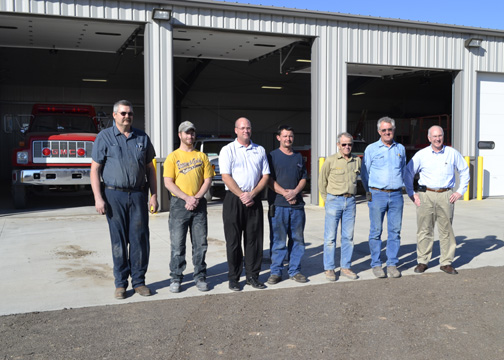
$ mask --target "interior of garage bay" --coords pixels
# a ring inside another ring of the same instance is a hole
[[[249,118],[253,126],[253,140],[262,145],[269,151],[278,146],[274,134],[279,124],[289,124],[296,130],[296,147],[310,148],[312,89],[311,82],[312,38],[279,36],[239,32],[228,32],[203,29],[173,28],[173,43],[174,113],[177,124],[188,119],[195,124],[200,136],[234,136],[233,123],[240,115]],[[135,23],[114,23],[99,21],[45,19],[40,17],[0,16],[0,114],[3,122],[6,114],[29,114],[32,104],[40,103],[91,104],[111,124],[112,103],[120,99],[129,99],[135,106],[135,126],[145,129],[144,108],[144,25]],[[441,124],[445,129],[447,143],[456,119],[452,119],[452,94],[454,72],[434,69],[377,66],[368,64],[347,64],[347,131],[369,143],[377,140],[376,119],[388,115],[397,121],[396,138],[412,151],[427,144],[426,129],[433,124]],[[10,153],[22,136],[20,132],[7,133],[2,130],[0,164],[3,183],[9,183]],[[175,131],[169,135],[177,138]]]

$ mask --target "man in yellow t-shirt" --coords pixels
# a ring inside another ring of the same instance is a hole
[[[163,174],[165,187],[171,192],[172,196],[170,204],[169,227],[171,243],[171,250],[170,273],[171,278],[170,291],[174,293],[180,292],[181,284],[186,266],[186,240],[188,229],[190,229],[190,236],[193,249],[192,258],[194,269],[193,279],[199,291],[208,291],[208,285],[206,281],[206,267],[205,258],[207,250],[207,203],[204,197],[210,186],[212,178],[215,174],[206,154],[194,149],[195,135],[195,127],[190,121],[185,121],[179,125],[178,134],[181,143],[178,149],[169,154],[164,164],[164,170]]]

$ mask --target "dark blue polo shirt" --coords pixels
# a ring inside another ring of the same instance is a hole
[[[123,188],[138,188],[146,184],[146,166],[151,163],[155,156],[155,151],[151,142],[147,134],[138,129],[132,128],[128,139],[119,131],[115,124],[111,127],[103,130],[98,134],[93,146],[92,159],[103,166],[101,175],[105,185]]]

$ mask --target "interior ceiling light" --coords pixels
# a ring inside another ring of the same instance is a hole
[[[297,59],[296,62],[311,63],[311,60],[309,59]]]
[[[83,78],[82,81],[85,82],[100,82],[105,83],[109,81],[106,79],[97,79],[87,78]]]
[[[277,90],[281,90],[284,88],[280,86],[263,86],[260,88],[265,89]]]
[[[351,94],[353,95],[351,96],[355,96],[364,95],[367,93],[363,92],[356,92]]]
[[[119,33],[115,33],[99,32],[95,32],[96,35],[112,36],[121,36],[121,34]]]

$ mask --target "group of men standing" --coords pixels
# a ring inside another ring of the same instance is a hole
[[[458,273],[452,266],[456,246],[452,226],[454,204],[466,190],[470,171],[459,152],[443,145],[443,129],[437,126],[430,128],[428,138],[432,145],[419,151],[407,165],[404,147],[394,141],[395,121],[386,117],[379,120],[377,125],[380,139],[366,148],[363,161],[352,153],[353,137],[347,133],[338,134],[338,152],[327,159],[319,175],[319,190],[326,204],[323,262],[326,280],[335,281],[335,251],[338,226],[341,220],[341,275],[350,279],[359,278],[351,269],[356,205],[357,179],[360,174],[367,196],[370,220],[369,243],[373,273],[377,278],[402,276],[397,268],[403,207],[402,185],[417,207],[418,264],[414,272],[421,273],[427,269],[432,250],[434,223],[438,222],[441,252],[440,269],[450,274]],[[219,167],[226,190],[222,212],[227,255],[229,290],[241,291],[239,280],[245,263],[246,284],[258,289],[266,288],[259,279],[263,250],[264,217],[261,195],[266,187],[270,187],[270,243],[271,263],[268,284],[281,282],[284,262],[288,261],[288,278],[298,282],[308,281],[301,271],[301,260],[305,251],[304,230],[306,220],[302,193],[307,181],[307,171],[301,155],[293,150],[294,130],[288,126],[280,126],[276,136],[280,146],[267,156],[265,149],[251,141],[252,126],[248,119],[242,117],[235,121],[235,140],[222,148],[219,157]],[[144,296],[152,295],[145,283],[149,254],[148,211],[154,212],[158,209],[153,147],[146,133],[132,127],[133,107],[127,100],[120,100],[113,108],[114,125],[97,135],[92,155],[91,180],[97,213],[106,215],[110,231],[116,288],[114,296],[119,299],[125,299],[129,276],[134,292]],[[208,231],[206,193],[215,174],[206,154],[194,149],[197,128],[191,122],[185,121],[177,128],[181,146],[169,155],[164,164],[164,184],[171,194],[169,225],[171,245],[170,276],[170,292],[180,292],[186,263],[186,238],[189,231],[192,246],[193,277],[197,290],[208,291],[206,257]],[[385,214],[387,218],[386,275],[380,257],[382,246],[381,235]],[[460,172],[460,185],[454,193],[455,171]],[[413,182],[416,174],[421,174],[415,193]]]
[[[394,141],[395,121],[387,116],[377,121],[377,129],[380,136],[379,140],[366,147],[362,163],[359,158],[351,154],[352,136],[347,133],[341,133],[338,137],[338,153],[328,158],[322,167],[319,179],[319,187],[321,195],[325,200],[324,267],[326,278],[330,281],[336,280],[334,254],[338,224],[341,220],[341,275],[351,279],[357,279],[357,275],[349,268],[353,249],[353,235],[355,219],[355,199],[357,180],[359,173],[366,193],[370,219],[369,244],[372,271],[376,278],[399,278],[401,274],[397,267],[400,244],[404,201],[402,190],[404,186],[408,195],[417,207],[417,265],[414,270],[417,274],[425,272],[431,257],[434,238],[434,226],[437,221],[440,240],[440,269],[449,274],[458,274],[452,265],[454,259],[456,244],[452,226],[455,201],[459,200],[467,189],[469,178],[469,170],[467,164],[460,153],[451,147],[445,146],[443,129],[439,126],[432,126],[428,131],[428,139],[431,145],[417,152],[406,166],[406,154],[404,146]],[[386,273],[381,260],[383,223],[386,214],[387,220]],[[456,171],[460,177],[457,190],[453,190],[456,184]],[[418,186],[414,185],[415,177],[419,173]]]

